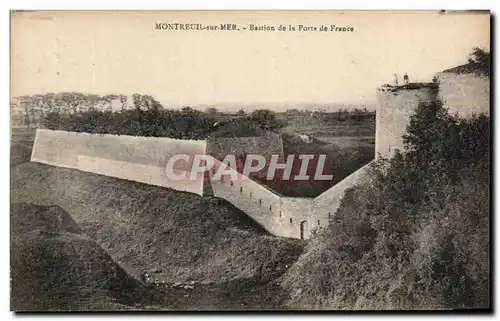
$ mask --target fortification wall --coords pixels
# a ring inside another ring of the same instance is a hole
[[[214,196],[224,199],[246,213],[271,233],[277,236],[308,239],[315,228],[327,226],[330,218],[334,216],[340,204],[341,199],[347,189],[357,184],[366,183],[369,177],[370,169],[373,161],[349,176],[339,183],[316,198],[305,198],[283,197],[233,170],[230,171],[239,178],[232,181],[229,175],[222,180],[214,180],[211,173],[211,184]],[[214,160],[216,164],[220,165],[220,161]]]
[[[296,238],[302,238],[307,239],[311,237],[312,233],[315,229],[328,226],[330,218],[334,217],[346,190],[358,184],[368,184],[370,169],[373,163],[371,162],[350,175],[334,186],[315,198],[281,198],[281,210],[280,219],[277,223],[284,236]]]
[[[280,196],[271,191],[258,183],[240,174],[234,168],[227,171],[233,173],[238,179],[232,181],[230,176],[223,176],[221,180],[217,180],[213,178],[213,173],[210,173],[211,184],[214,196],[225,199],[244,212],[260,224],[268,231],[274,235],[283,236],[279,228],[278,222],[280,209]],[[221,162],[214,158],[216,166],[220,166]]]
[[[276,223],[279,227],[285,237],[304,239],[310,239],[314,222],[313,216],[316,212],[314,205],[314,200],[311,198],[303,198],[283,197],[281,200],[281,210],[279,219]]]
[[[438,73],[437,76],[440,84],[439,95],[445,106],[447,106],[452,114],[458,113],[460,116],[465,118],[470,117],[474,114],[484,113],[489,116],[490,102],[490,79],[487,77],[468,74],[444,73]]]
[[[340,204],[340,202],[343,197],[346,190],[358,184],[365,184],[369,183],[370,173],[372,167],[375,163],[375,161],[371,161],[371,162],[365,165],[356,171],[345,178],[340,182],[335,185],[314,199],[316,205],[321,212],[326,212],[330,214],[329,216],[334,215]]]
[[[179,181],[168,180],[166,176],[166,165],[169,158],[174,155],[181,153],[191,155],[204,154],[206,147],[206,141],[191,141],[166,138],[106,135],[37,129],[31,161],[62,167],[71,168],[103,175],[186,191],[202,195],[203,191],[203,179],[196,181],[183,180]],[[177,162],[175,168],[178,173],[190,173],[192,159],[187,162]]]
[[[328,218],[336,211],[344,190],[358,182],[363,173],[354,173],[315,199],[311,198],[296,198],[284,197],[249,178],[244,176],[233,169],[228,170],[238,179],[234,180],[228,175],[221,180],[215,180],[213,171],[198,175],[199,179],[193,180],[172,181],[166,178],[165,169],[168,158],[176,153],[193,154],[203,154],[206,147],[206,141],[187,141],[165,138],[156,138],[104,135],[45,130],[37,130],[31,161],[57,166],[71,168],[103,175],[204,195],[212,195],[226,200],[247,214],[271,233],[278,236],[309,239],[314,228],[328,225]],[[191,164],[176,169],[189,174]],[[221,161],[213,158],[216,168],[221,165]]]
[[[306,239],[310,238],[314,229],[328,226],[330,218],[334,217],[346,190],[358,184],[369,184],[371,168],[375,161],[372,161],[347,177],[343,180],[320,195],[315,198],[295,198],[281,197],[281,208],[280,219],[275,223],[279,225],[279,229],[283,236]]]
[[[175,189],[175,190],[188,192],[197,194],[201,196],[204,195],[204,180],[190,180],[172,181],[167,178],[165,172],[165,167],[148,165],[136,163],[119,161],[105,158],[92,157],[83,155],[78,155],[78,165],[77,169],[87,172],[134,181],[142,183]],[[182,171],[182,173],[189,175],[191,171]]]
[[[214,180],[211,173],[211,184],[214,196],[224,199],[231,203],[251,217],[268,231],[273,234],[282,237],[309,239],[317,221],[320,220],[322,226],[326,226],[328,222],[328,212],[316,209],[314,199],[310,198],[297,198],[283,197],[254,181],[240,174],[234,170],[229,170],[233,175],[237,175],[238,179],[234,180],[230,179],[229,175],[220,180]],[[214,160],[219,165],[220,161]]]
[[[377,90],[377,99],[379,104],[376,115],[376,140],[375,153],[376,157],[382,156],[388,158],[392,157],[397,149],[404,151],[404,145],[402,137],[405,133],[411,117],[414,113],[420,102],[426,102],[435,101],[437,97],[437,88],[430,86],[422,86],[417,89],[405,89],[401,87],[397,87],[393,89],[382,87]]]

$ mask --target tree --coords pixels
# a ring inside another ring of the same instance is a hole
[[[468,60],[469,64],[470,64],[474,65],[475,69],[480,73],[487,76],[490,76],[490,62],[491,60],[490,53],[483,49],[476,47],[474,47],[471,54],[469,56]]]
[[[58,102],[62,108],[62,112],[69,114],[71,113],[76,114],[81,108],[87,100],[85,95],[81,93],[75,92],[65,92],[58,94],[54,97]]]
[[[250,117],[252,120],[259,124],[262,129],[273,131],[277,131],[285,126],[284,122],[277,119],[276,113],[267,109],[261,109],[253,111]]]
[[[140,94],[133,94],[132,96],[132,100],[134,108],[134,109],[139,110],[141,109],[142,105],[142,98],[141,100],[142,95]]]
[[[212,117],[217,114],[218,110],[214,107],[209,107],[205,109],[205,112],[207,115]]]
[[[149,110],[158,111],[163,109],[163,107],[160,103],[160,102],[156,100],[153,96],[149,95],[142,95],[141,100],[142,98],[142,104],[145,110]]]
[[[121,108],[122,112],[126,109],[127,97],[126,95],[121,94],[120,93],[119,98],[121,104]]]
[[[263,131],[257,123],[247,118],[240,117],[228,122],[224,122],[218,127],[216,131],[211,134],[215,137],[244,137],[261,136],[263,135]]]
[[[440,99],[436,101],[428,103],[422,103],[417,107],[416,112],[411,118],[403,139],[408,160],[411,160],[413,164],[419,165],[421,174],[427,176],[434,172],[444,173],[448,179],[455,179],[458,163],[464,150],[462,150],[460,145],[461,135],[460,120],[457,115],[450,115]]]
[[[107,94],[109,95],[105,95],[99,98],[99,102],[104,108],[104,110],[111,110],[112,108],[112,102],[117,99],[118,99],[119,96],[114,94]]]
[[[85,111],[90,110],[95,110],[97,107],[101,99],[101,96],[94,94],[90,94],[86,95],[86,103],[81,107],[85,107],[81,109],[82,111],[85,110]]]
[[[45,114],[44,123],[44,127],[54,130],[62,129],[66,129],[68,128],[63,128],[62,119],[60,112],[50,111]]]
[[[137,110],[141,110],[145,111],[150,110],[154,110],[158,111],[164,109],[162,105],[155,99],[151,95],[133,94],[132,97],[133,104],[135,109]]]
[[[19,97],[19,103],[24,112],[24,117],[23,124],[29,127],[30,127],[31,123],[30,117],[32,114],[31,109],[32,111],[32,108],[33,100],[31,96],[25,95],[27,96],[23,96]]]
[[[22,112],[20,114],[19,109],[20,109],[19,104],[19,98],[15,97],[14,97],[11,102],[10,105],[10,112],[11,120],[12,124],[19,125],[23,124],[23,120],[24,118]]]

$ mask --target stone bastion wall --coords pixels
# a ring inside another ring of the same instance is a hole
[[[308,239],[314,228],[326,226],[330,217],[334,215],[344,191],[354,184],[359,174],[350,176],[317,198],[299,198],[285,197],[253,180],[240,174],[234,169],[227,170],[240,178],[233,180],[226,176],[218,180],[213,179],[213,173],[209,171],[194,181],[189,180],[175,181],[169,180],[166,175],[166,165],[169,158],[178,153],[193,155],[207,153],[209,143],[204,140],[191,141],[166,138],[142,137],[80,133],[39,129],[36,134],[31,161],[139,182],[194,193],[203,196],[214,196],[228,201],[251,217],[271,233],[277,236]],[[280,138],[270,142],[270,147],[267,151],[282,153],[283,149],[278,144]],[[176,166],[176,170],[190,174],[192,163],[184,163],[184,166]],[[234,150],[225,151],[218,144],[217,148],[219,157]],[[211,156],[215,165],[220,166],[221,160]],[[262,147],[266,143],[260,142]]]

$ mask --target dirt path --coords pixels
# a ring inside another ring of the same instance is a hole
[[[273,281],[265,283],[261,283],[255,279],[241,279],[228,282],[205,284],[192,282],[182,283],[152,283],[150,284],[165,293],[167,301],[171,301],[172,296],[175,298],[175,302],[168,302],[171,307],[173,304],[175,310],[261,310],[284,309],[284,302],[286,299],[286,294],[277,281]],[[139,271],[132,267],[123,263],[119,263],[122,268],[127,271],[128,274],[138,278]],[[149,307],[153,309],[161,309],[161,307]]]
[[[245,279],[222,283],[206,285],[197,284],[193,286],[186,287],[182,286],[174,288],[169,287],[164,290],[169,297],[175,297],[175,302],[170,302],[171,309],[178,310],[266,310],[285,309],[284,304],[286,297],[285,293],[277,283],[260,284],[254,280],[250,279]]]

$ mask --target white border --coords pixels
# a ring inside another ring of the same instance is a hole
[[[119,0],[107,1],[92,0],[84,1],[68,1],[48,0],[43,2],[34,0],[25,0],[21,1],[5,1],[4,3],[10,4],[9,8],[14,9],[35,10],[52,10],[56,8],[59,10],[129,10],[439,10],[443,9],[454,10],[489,9],[494,7],[495,1],[489,0],[476,0],[472,2],[462,1],[449,1],[421,0],[412,2],[398,1],[372,1],[354,0],[332,3],[332,1],[322,0],[294,1],[247,0],[241,1],[225,1],[215,0],[211,1],[195,0],[185,0],[174,3],[159,3],[158,1],[150,0],[132,1],[128,0],[118,1]]]
[[[84,1],[57,1],[53,0],[37,1],[16,1],[8,0],[2,2],[2,10],[0,16],[2,20],[1,27],[1,33],[3,40],[1,55],[1,61],[3,65],[2,90],[3,114],[1,119],[4,123],[0,128],[4,132],[1,140],[3,149],[7,155],[2,158],[2,200],[1,204],[5,207],[2,212],[3,224],[0,224],[3,239],[1,243],[1,254],[2,260],[0,281],[2,312],[2,319],[12,319],[16,316],[9,312],[9,280],[7,276],[9,271],[9,202],[9,162],[7,158],[10,142],[7,138],[10,133],[9,116],[9,75],[7,71],[9,67],[9,9],[59,9],[72,10],[83,9],[134,10],[132,9],[149,10],[159,9],[168,10],[184,10],[188,9],[209,10],[215,10],[220,9],[231,10],[325,10],[329,9],[344,10],[353,9],[376,10],[395,9],[400,10],[445,9],[492,9],[496,15],[499,11],[498,7],[500,2],[498,0],[450,1],[422,0],[409,2],[399,1],[367,1],[353,0],[338,2],[311,0],[301,2],[289,0],[283,2],[264,0],[242,1],[238,2],[214,0],[210,1],[189,1],[185,0],[167,4],[152,0],[131,1],[125,0],[117,1],[88,0]],[[254,315],[260,319],[275,318],[291,318],[292,314],[267,316],[263,315]],[[444,316],[421,315],[417,317],[429,320],[440,319]],[[145,315],[132,315],[133,318],[157,316],[162,317],[172,317],[172,315]],[[497,134],[495,134],[495,155],[496,157],[500,146]],[[496,217],[495,222],[495,232],[500,231],[500,218]],[[105,320],[114,316],[93,315],[94,319]],[[210,317],[220,317],[213,315],[186,315],[191,318]],[[357,320],[367,317],[359,315],[349,315],[349,320]],[[466,318],[470,316],[466,315],[449,315],[445,318]],[[499,270],[498,258],[494,270],[496,278],[500,275]],[[88,316],[74,314],[73,319],[81,319]],[[495,244],[491,243],[493,249],[500,247],[495,236]],[[494,306],[498,307],[499,300],[497,292]],[[498,110],[495,114],[494,124],[498,122]],[[25,316],[24,320],[31,320],[36,316]],[[495,93],[499,92],[497,83],[494,89]],[[495,177],[495,184],[499,175],[497,170]],[[377,318],[387,318],[387,315],[381,315]],[[398,319],[404,315],[392,315]],[[494,200],[498,199],[499,195],[495,193]],[[325,317],[336,317],[331,315],[321,315]],[[61,319],[70,318],[66,314]],[[239,316],[246,319],[252,316]],[[298,316],[302,319],[310,316]],[[494,34],[497,42],[498,34]],[[497,56],[495,51],[495,63]],[[494,131],[498,134],[498,128]],[[44,316],[50,318],[53,316]]]

